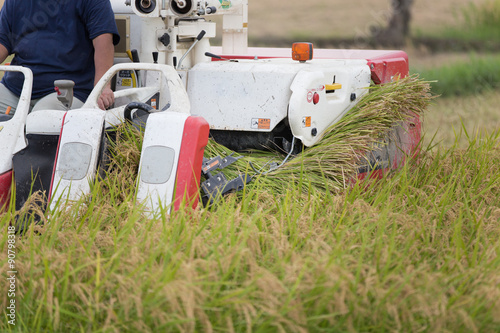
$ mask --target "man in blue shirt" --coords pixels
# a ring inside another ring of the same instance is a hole
[[[33,110],[48,109],[65,109],[54,91],[54,80],[67,79],[75,81],[73,108],[80,107],[87,98],[93,87],[107,70],[113,65],[114,47],[120,40],[109,0],[6,0],[0,14],[0,62],[4,61],[9,54],[15,54],[11,64],[29,67],[33,72],[34,79],[31,106]],[[0,112],[4,112],[7,106],[11,106],[14,113],[24,80],[23,74],[16,72],[6,72],[0,85]],[[98,104],[101,109],[109,108],[114,102],[113,91],[108,87],[102,91]]]

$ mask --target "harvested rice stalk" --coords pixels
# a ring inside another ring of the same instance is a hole
[[[328,130],[318,145],[308,148],[280,168],[265,175],[260,176],[248,186],[259,186],[279,193],[285,189],[288,183],[302,181],[319,190],[339,191],[345,188],[345,184],[351,179],[355,179],[360,162],[382,138],[386,137],[392,128],[400,121],[406,121],[423,113],[432,99],[429,82],[419,80],[418,76],[414,75],[383,85],[374,86],[370,88],[370,93],[365,95],[353,109]],[[238,163],[237,167],[240,172],[250,170],[248,162],[262,167],[276,153],[269,153],[263,156],[249,155]],[[211,140],[206,150],[207,155],[215,153],[224,155],[231,152]]]
[[[383,85],[372,86],[369,94],[365,95],[353,109],[328,130],[318,145],[308,148],[279,168],[268,173],[258,172],[258,177],[253,170],[269,171],[269,162],[281,162],[284,157],[276,152],[253,151],[244,154],[244,158],[223,171],[231,179],[244,172],[257,177],[247,186],[264,188],[275,193],[283,192],[289,183],[302,181],[317,190],[342,191],[349,180],[355,179],[360,162],[382,138],[386,137],[390,131],[398,122],[408,120],[423,113],[432,99],[429,82],[423,81],[414,75]],[[113,176],[108,178],[111,185],[121,184],[126,194],[134,188],[142,142],[141,134],[131,126],[123,125],[117,129],[117,139],[113,151],[111,170]],[[210,139],[204,153],[207,158],[232,154],[239,156],[243,155],[234,152]]]
[[[106,198],[106,194],[110,191],[120,194],[119,198],[122,202],[127,200],[134,193],[139,166],[143,135],[137,128],[127,123],[117,126],[115,131],[111,132],[109,142],[110,159],[106,175],[102,181],[103,189],[103,198]]]

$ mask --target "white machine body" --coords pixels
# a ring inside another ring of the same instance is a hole
[[[247,45],[248,0],[224,0],[198,1],[170,0],[158,1],[154,5],[147,1],[132,1],[129,7],[123,6],[122,0],[111,1],[116,14],[129,17],[131,21],[141,18],[140,29],[130,32],[129,44],[137,47],[142,62],[152,62],[152,52],[158,52],[158,62],[175,66],[186,88],[191,104],[191,113],[206,118],[212,130],[254,132],[272,132],[279,123],[284,121],[294,136],[307,146],[315,145],[322,137],[326,129],[340,119],[366,93],[371,81],[371,72],[367,59],[315,59],[304,62],[292,61],[290,52],[288,58],[266,57],[271,59],[251,59]],[[236,54],[239,60],[225,61],[214,61],[204,53],[211,52],[209,39],[215,37],[215,22],[208,21],[214,15],[223,14],[222,58],[226,53],[230,59]],[[198,35],[203,30],[207,34],[198,41]],[[334,84],[341,89],[327,89]],[[119,57],[116,61],[130,61]]]
[[[152,52],[159,52],[158,62],[176,67],[176,62],[180,60],[192,43],[202,30],[205,31],[205,36],[182,63],[184,69],[192,68],[196,63],[211,61],[203,54],[210,50],[209,38],[214,38],[216,34],[216,23],[209,21],[211,17],[222,15],[222,35],[224,51],[228,53],[246,53],[248,34],[248,0],[210,0],[198,1],[192,0],[128,1],[129,5],[125,5],[125,0],[111,0],[112,7],[120,26],[124,25],[122,36],[125,49],[138,49],[139,59],[144,62],[152,62]],[[127,55],[123,52],[118,52],[118,61],[126,61]]]
[[[178,74],[173,67],[163,64],[141,63],[119,63],[110,68],[96,85],[82,108],[94,109],[98,109],[98,99],[103,89],[110,83],[114,76],[123,71],[132,71],[140,73],[140,79],[141,83],[136,86],[131,86],[126,89],[122,89],[114,93],[115,101],[114,107],[106,111],[106,126],[118,125],[124,121],[123,115],[123,111],[126,105],[131,101],[142,102],[151,102],[151,98],[158,96],[155,107],[156,112],[166,108],[171,111],[190,114],[190,102],[183,84]]]
[[[162,112],[150,115],[147,122],[144,137],[139,170],[139,177],[137,183],[137,200],[142,203],[153,212],[157,212],[163,209],[168,213],[170,212],[175,190],[177,171],[182,141],[183,137],[184,125],[189,115],[184,113],[170,112]]]
[[[327,127],[339,120],[348,110],[354,106],[359,98],[368,92],[371,74],[370,69],[365,60],[315,60],[300,64],[290,59],[267,59],[265,60],[242,60],[238,62],[215,62],[198,64],[188,71],[187,90],[190,97],[193,114],[202,116],[209,122],[211,129],[238,131],[271,132],[283,119],[287,118],[293,135],[301,140],[307,147],[316,144]],[[337,82],[339,89],[328,91],[327,86]]]
[[[12,118],[6,121],[0,121],[0,175],[12,169],[12,159],[15,154],[25,148],[27,144],[25,137],[25,126],[30,106],[31,94],[33,79],[33,75],[30,69],[19,66],[0,66],[0,71],[15,71],[23,73],[24,77],[24,82],[18,105],[14,106],[16,110]]]
[[[78,109],[65,113],[54,170],[51,187],[51,203],[50,208],[54,209],[61,201],[66,202],[76,201],[84,195],[89,193],[91,184],[96,175],[99,151],[103,137],[104,123],[106,112],[98,109]]]
[[[151,114],[147,120],[143,143],[139,168],[139,176],[137,182],[137,200],[148,208],[151,216],[161,212],[171,213],[172,209],[177,210],[181,205],[195,207],[197,206],[199,197],[199,186],[201,178],[201,170],[204,154],[204,149],[208,142],[209,130],[209,124],[202,118],[183,113],[166,111]]]
[[[124,111],[129,102],[149,103],[152,109],[147,121],[140,164],[140,172],[138,180],[137,200],[141,202],[154,214],[163,206],[170,212],[171,204],[175,201],[176,185],[182,184],[182,188],[177,191],[177,204],[186,197],[192,206],[197,195],[204,149],[208,139],[208,124],[201,117],[191,117],[189,99],[177,72],[171,66],[145,63],[122,63],[114,66],[106,73],[93,90],[82,109],[56,113],[50,110],[37,112],[32,116],[41,120],[45,115],[47,119],[39,129],[34,124],[30,130],[35,131],[45,129],[44,134],[61,130],[59,145],[52,180],[50,202],[50,210],[56,210],[60,203],[74,202],[90,193],[90,186],[96,176],[105,128],[124,122]],[[98,109],[97,101],[102,90],[114,76],[122,71],[134,71],[142,81],[141,86],[125,89],[115,92],[115,107],[105,111]],[[61,127],[47,125],[56,122],[60,116],[64,116]],[[181,161],[181,169],[191,169],[178,171],[179,160]],[[155,104],[151,103],[155,97]]]

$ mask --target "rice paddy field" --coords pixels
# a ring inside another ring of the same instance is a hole
[[[185,209],[151,218],[134,199],[141,136],[129,127],[120,128],[108,176],[92,185],[92,194],[50,216],[36,208],[43,195],[34,195],[24,210],[17,212],[11,207],[0,215],[0,224],[5,231],[0,237],[0,266],[2,270],[0,302],[5,314],[0,322],[0,332],[500,332],[500,165],[499,56],[495,54],[439,54],[409,47],[412,77],[375,89],[339,123],[331,129],[322,144],[297,156],[275,172],[259,176],[242,191],[222,198],[214,206]],[[424,134],[418,159],[410,159],[404,167],[387,173],[382,180],[349,182],[355,178],[357,160],[396,123],[409,115],[419,114],[423,120]],[[18,215],[43,222],[31,224],[23,236],[9,233],[9,225]],[[253,154],[239,161],[235,173],[249,170],[248,160],[258,167],[272,157]],[[205,154],[228,153],[227,149],[210,141]],[[446,28],[460,27],[453,15],[445,15]],[[15,325],[9,324],[10,305],[15,299]],[[441,34],[440,24],[428,25],[432,33]],[[15,267],[15,286],[6,278]],[[476,6],[499,2],[475,1]],[[443,1],[435,5],[444,7],[452,1]],[[9,257],[8,249],[15,251],[15,258]],[[425,1],[415,0],[418,9]],[[8,295],[13,287],[16,295]]]

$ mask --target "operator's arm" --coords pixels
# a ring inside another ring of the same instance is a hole
[[[3,63],[9,54],[9,53],[6,47],[1,44],[0,45],[0,64]]]
[[[93,39],[93,44],[95,52],[94,56],[95,68],[95,73],[94,86],[104,74],[113,64],[114,59],[114,55],[113,34],[108,33],[97,36],[97,37]],[[109,107],[114,103],[114,95],[109,85],[105,87],[100,96],[98,102],[99,107],[104,110]]]

